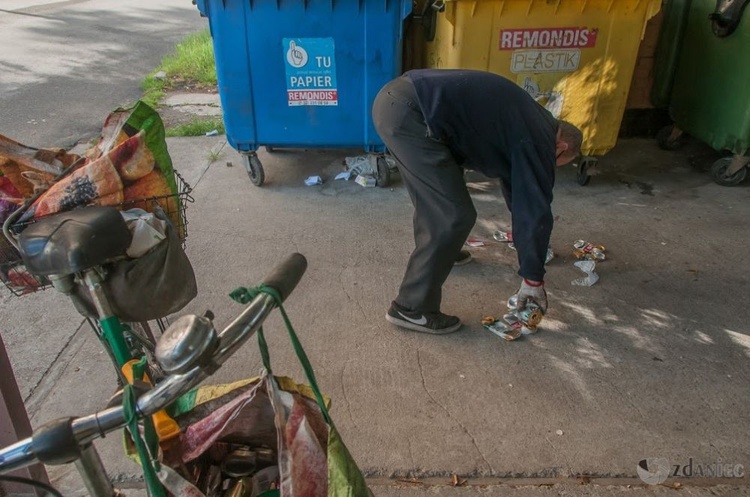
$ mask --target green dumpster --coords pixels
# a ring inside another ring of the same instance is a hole
[[[656,52],[653,76],[653,84],[651,94],[651,100],[656,108],[666,109],[670,101],[678,59],[690,10],[691,0],[670,0],[663,8],[663,20]]]
[[[699,139],[718,151],[729,151],[733,156],[722,158],[712,166],[712,176],[717,183],[728,186],[740,183],[747,175],[748,153],[750,146],[750,92],[747,87],[750,80],[750,21],[742,12],[748,0],[693,0],[688,2],[671,0],[672,4],[688,5],[684,31],[677,55],[669,106],[670,113],[677,129],[668,134],[662,132],[660,144],[669,146],[678,141],[680,132],[685,132]]]

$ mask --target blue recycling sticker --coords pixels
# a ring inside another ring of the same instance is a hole
[[[288,106],[334,106],[338,105],[338,97],[336,75],[334,38],[284,38],[283,42],[288,102]]]

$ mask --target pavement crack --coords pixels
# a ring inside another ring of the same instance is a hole
[[[36,13],[52,10],[60,9],[64,7],[84,3],[90,0],[62,0],[64,1],[53,2],[40,5],[34,5],[24,8],[14,10],[0,9],[0,12],[11,14],[41,18],[54,21],[65,22],[63,19],[39,14]]]
[[[360,311],[363,317],[367,319],[367,315],[364,310],[358,299],[353,298],[351,294],[347,291],[343,282],[342,276],[347,267],[345,267],[339,272],[338,279],[340,284],[343,291],[347,297],[347,299],[355,304]]]
[[[640,415],[642,419],[646,420],[646,417],[639,407],[630,399],[628,395],[623,394],[623,392],[611,381],[609,381],[594,373],[594,376],[607,383],[620,397],[622,399],[633,409]]]
[[[416,466],[413,454],[412,442],[411,438],[407,433],[406,440],[407,438],[407,443],[409,455],[409,458],[412,468],[416,467]]]
[[[216,102],[186,102],[184,103],[173,103],[165,104],[165,106],[169,108],[186,107],[214,107],[219,108],[221,107],[220,103]]]
[[[496,474],[494,469],[479,447],[474,436],[459,419],[455,418],[448,409],[431,394],[426,385],[426,381],[422,364],[421,363],[421,357],[419,349],[417,349],[417,362],[421,378],[422,387],[430,399],[444,411],[450,419],[460,427],[465,434],[469,437],[477,452],[490,470],[490,474]]]
[[[26,404],[30,417],[35,410],[36,406],[42,399],[38,399],[36,402],[31,400],[51,373],[57,367],[57,363],[63,356],[86,323],[85,319],[80,322],[80,323],[74,332],[70,336],[42,374],[39,379],[30,389],[28,394],[24,399],[24,404]]]
[[[725,458],[721,450],[712,443],[709,443],[709,444],[719,455],[722,460],[725,460]]]
[[[28,12],[24,12],[23,10],[14,10],[0,9],[0,12],[6,13],[8,14],[26,16],[56,21],[60,20],[52,17],[32,13]]]
[[[565,460],[566,466],[567,464],[568,476],[569,476],[573,474],[572,469],[572,465],[571,467],[570,461],[566,454],[556,447],[550,439],[548,435],[545,435],[545,440],[548,442],[555,452],[561,454]]]
[[[341,371],[340,379],[343,397],[346,404],[347,412],[351,421],[354,425],[355,429],[359,429],[356,421],[352,414],[351,407],[351,403],[348,397],[347,392],[345,381],[346,377],[346,371],[351,361],[347,361]]]

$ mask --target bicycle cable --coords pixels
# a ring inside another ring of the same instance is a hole
[[[63,494],[48,484],[33,480],[28,478],[13,476],[0,475],[0,482],[4,481],[10,483],[18,483],[40,488],[50,494],[54,497],[64,497]]]

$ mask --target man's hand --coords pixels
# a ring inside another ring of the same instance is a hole
[[[522,309],[526,306],[529,300],[533,301],[546,313],[548,305],[547,296],[543,281],[535,281],[523,279],[520,287],[517,293],[517,308]]]

